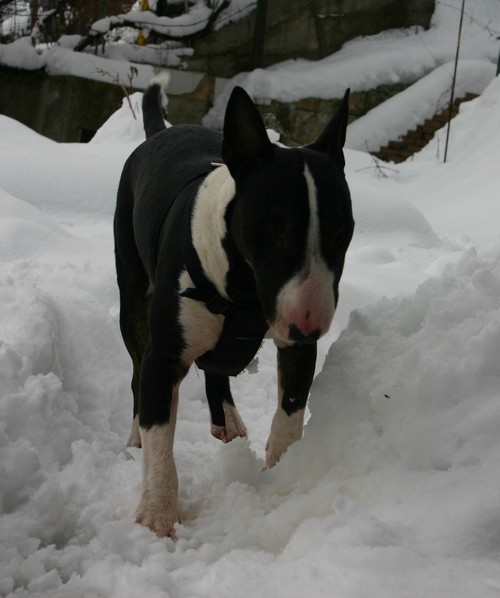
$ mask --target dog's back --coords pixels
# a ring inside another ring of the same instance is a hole
[[[156,263],[156,247],[161,230],[174,210],[177,215],[180,210],[188,209],[182,202],[188,200],[190,194],[182,192],[191,184],[212,171],[215,164],[221,163],[222,134],[198,125],[179,125],[167,128],[164,123],[159,105],[159,84],[154,84],[145,92],[143,104],[144,123],[147,139],[134,151],[125,164],[120,183],[117,201],[117,216],[115,220],[115,235],[117,221],[128,221],[133,222],[134,233],[130,240],[134,239],[138,250],[150,278],[153,279]],[[119,214],[126,214],[125,218],[121,218]]]

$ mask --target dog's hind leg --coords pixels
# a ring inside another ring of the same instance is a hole
[[[127,442],[128,447],[141,447],[141,440],[139,428],[139,389],[143,357],[148,343],[149,331],[148,323],[149,301],[146,288],[138,284],[138,288],[127,288],[126,292],[121,292],[120,325],[125,344],[133,362],[133,375],[131,384],[133,395],[133,413],[131,433]]]
[[[143,441],[143,482],[141,499],[136,511],[136,522],[148,527],[160,537],[170,536],[174,541],[176,537],[174,526],[179,520],[177,508],[178,484],[178,478],[173,453],[173,448],[176,418],[179,395],[179,383],[172,390],[171,401],[167,401],[169,408],[168,421],[150,426],[141,426],[141,434]]]
[[[188,370],[189,364],[183,362],[179,356],[182,339],[172,328],[172,322],[176,320],[175,294],[171,297],[169,288],[168,296],[156,293],[151,302],[151,326],[148,346],[142,362],[140,385],[139,420],[143,452],[143,482],[141,498],[136,514],[136,521],[148,527],[160,537],[169,536],[175,539],[175,531],[174,527],[178,520],[177,504],[178,480],[173,451],[174,437],[180,384]]]
[[[133,394],[133,412],[132,427],[127,446],[140,447],[141,443],[138,418],[139,402],[139,386],[141,373],[142,361],[148,342],[149,334],[149,290],[150,282],[139,255],[134,239],[134,234],[132,224],[132,201],[124,176],[120,186],[114,223],[115,241],[115,254],[118,284],[120,292],[120,327],[125,344],[133,363],[133,376],[131,385]]]
[[[317,351],[316,343],[278,348],[278,407],[272,423],[270,435],[266,447],[266,468],[274,467],[290,445],[302,437],[305,408],[313,378]]]
[[[214,437],[219,439],[226,443],[237,437],[247,437],[247,430],[237,410],[232,397],[229,380],[228,376],[205,372],[205,387],[211,415],[211,432]]]

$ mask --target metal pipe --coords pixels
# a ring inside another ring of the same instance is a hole
[[[262,66],[263,50],[265,35],[267,12],[267,0],[257,0],[255,22],[254,39],[252,57],[252,68],[254,69]]]
[[[461,14],[459,28],[455,61],[451,92],[448,117],[448,122],[446,138],[444,158],[444,163],[446,163],[447,157],[448,147],[450,132],[455,90],[458,61],[460,48],[461,36],[463,21],[465,4],[465,0],[462,0]]]

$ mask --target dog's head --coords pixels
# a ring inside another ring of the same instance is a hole
[[[265,127],[254,103],[242,88],[236,87],[232,93],[226,111],[224,127],[223,158],[235,182],[236,190],[229,226],[234,243],[252,270],[265,316],[274,334],[281,342],[313,343],[329,330],[338,299],[338,285],[343,270],[345,254],[352,237],[354,225],[349,190],[345,179],[343,150],[348,116],[348,89],[339,109],[316,142],[303,148],[287,149],[278,147],[269,141]]]

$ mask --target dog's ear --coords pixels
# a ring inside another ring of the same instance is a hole
[[[226,109],[223,132],[224,136],[222,152],[223,160],[233,176],[248,161],[259,163],[272,154],[273,146],[268,137],[264,123],[255,105],[247,92],[237,85],[232,92]]]
[[[327,154],[342,171],[344,170],[345,162],[343,151],[346,135],[346,131],[348,120],[349,106],[348,102],[350,90],[349,87],[345,93],[341,103],[338,109],[318,139],[307,147],[312,150]]]

